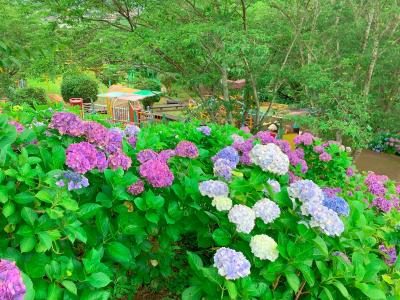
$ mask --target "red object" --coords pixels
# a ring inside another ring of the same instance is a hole
[[[241,79],[239,80],[235,80],[237,81],[231,80],[227,80],[229,87],[229,88],[234,89],[240,89],[244,88],[246,84],[246,80],[245,79]]]
[[[81,98],[70,98],[69,101],[70,105],[73,106],[80,106],[82,110],[83,108],[83,99]]]

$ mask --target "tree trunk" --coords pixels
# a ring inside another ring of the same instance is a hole
[[[232,111],[231,106],[229,93],[228,80],[227,71],[225,67],[222,67],[221,70],[222,75],[221,82],[223,91],[224,105],[225,103],[227,122],[230,124],[232,124]]]
[[[378,58],[379,48],[379,44],[380,42],[378,34],[374,39],[373,47],[371,55],[371,60],[368,69],[364,85],[363,93],[365,97],[368,97],[370,89],[371,81],[375,67]]]

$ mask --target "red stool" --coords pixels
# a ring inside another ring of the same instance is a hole
[[[70,98],[69,101],[70,105],[73,106],[80,106],[81,109],[83,109],[83,99],[81,98]]]

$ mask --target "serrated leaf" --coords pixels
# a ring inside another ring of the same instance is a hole
[[[91,274],[87,279],[86,278],[87,282],[95,288],[102,288],[108,285],[111,281],[109,277],[109,276],[102,272],[98,272]]]
[[[77,288],[74,282],[67,280],[63,280],[61,283],[68,291],[75,295],[77,295]]]

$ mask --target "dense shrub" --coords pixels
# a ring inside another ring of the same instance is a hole
[[[16,90],[12,98],[12,102],[17,105],[27,104],[33,106],[33,104],[45,104],[47,103],[47,99],[45,91],[43,88],[32,87],[28,87],[26,88],[21,88]]]
[[[400,155],[400,133],[396,134],[394,133],[381,133],[376,135],[369,145],[370,149],[376,152],[383,152]]]
[[[84,74],[69,74],[64,76],[62,81],[61,88],[61,93],[63,98],[65,102],[68,102],[70,98],[83,98],[84,103],[89,103],[92,101],[96,101],[98,92],[98,85],[96,81],[88,76]]]
[[[161,84],[159,80],[140,76],[136,76],[132,84],[134,88],[139,89],[155,91],[161,91]],[[142,101],[142,103],[145,108],[150,107],[152,107],[152,105],[160,100],[160,96],[156,96],[152,97],[146,98]]]
[[[107,86],[119,83],[123,78],[121,75],[121,70],[116,66],[105,66],[97,76],[102,83]]]
[[[305,136],[297,142],[303,150],[291,150],[286,142],[276,140],[265,131],[252,136],[229,126],[212,125],[208,128],[191,123],[155,124],[146,128],[126,127],[122,135],[119,129],[109,129],[95,122],[85,123],[75,115],[46,110],[32,111],[11,111],[7,107],[3,110],[11,119],[20,121],[25,128],[14,122],[8,125],[5,115],[0,116],[0,205],[1,209],[0,224],[4,231],[0,240],[0,257],[15,261],[25,275],[26,285],[34,283],[29,293],[36,293],[36,299],[113,299],[133,296],[142,285],[153,290],[169,290],[183,299],[371,299],[396,299],[399,292],[399,262],[388,249],[399,244],[399,213],[394,205],[390,211],[384,211],[372,203],[376,199],[372,192],[389,197],[398,197],[399,189],[390,180],[353,174],[344,169],[349,159],[345,151],[326,145],[322,152],[340,151],[340,155],[332,155],[330,160],[311,155],[312,145],[321,143],[313,137]],[[312,172],[314,166],[324,172],[324,177]],[[320,186],[302,179],[315,178]],[[329,180],[330,171],[336,179]],[[341,165],[336,169],[335,160]]]

